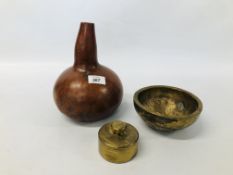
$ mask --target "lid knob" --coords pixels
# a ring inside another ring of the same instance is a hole
[[[125,134],[126,128],[127,126],[125,122],[119,121],[114,121],[111,123],[110,130],[112,134],[116,134],[120,136],[126,135]]]

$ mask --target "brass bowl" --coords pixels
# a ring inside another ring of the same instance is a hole
[[[151,86],[140,89],[134,94],[134,105],[137,112],[145,122],[148,126],[156,130],[165,131],[171,131],[184,128],[190,126],[194,122],[195,122],[202,110],[202,103],[200,99],[196,96],[189,92],[175,87],[159,85],[157,86]]]

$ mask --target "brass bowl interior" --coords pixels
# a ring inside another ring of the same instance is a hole
[[[149,88],[145,90],[140,92],[138,95],[138,100],[144,108],[147,111],[154,114],[165,117],[165,116],[170,117],[184,117],[189,115],[196,111],[198,108],[198,102],[193,95],[187,92],[183,91],[179,89],[166,87],[152,87],[154,88]]]

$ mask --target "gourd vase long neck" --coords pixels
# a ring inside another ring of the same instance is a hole
[[[85,68],[95,67],[98,65],[97,56],[97,48],[96,44],[95,31],[94,24],[92,23],[81,23],[78,35],[76,42],[75,49],[75,58],[74,67],[77,68],[82,68],[87,69]]]

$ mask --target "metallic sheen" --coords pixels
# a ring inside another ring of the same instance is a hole
[[[191,93],[182,89],[174,87],[169,86],[165,86],[159,85],[161,86],[151,86],[143,88],[137,91],[134,95],[134,104],[135,108],[138,113],[148,126],[154,129],[162,131],[170,131],[184,128],[189,126],[195,122],[202,110],[202,102],[198,97]]]
[[[108,161],[115,163],[123,163],[128,161],[132,159],[137,152],[138,147],[138,143],[137,143],[139,136],[137,129],[133,126],[128,123],[127,123],[120,121],[114,121],[106,124],[101,127],[98,134],[99,138],[99,151],[103,158],[107,160]]]

